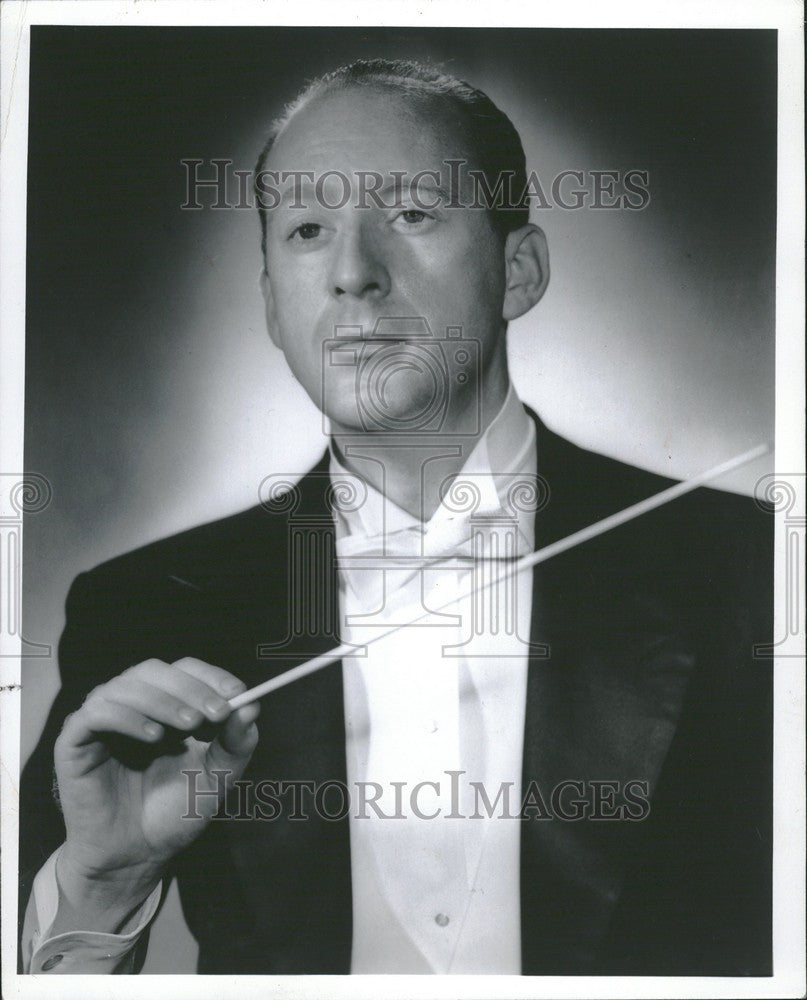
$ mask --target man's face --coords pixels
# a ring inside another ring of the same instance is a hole
[[[411,337],[424,328],[412,323],[380,324],[394,341],[358,343],[371,337],[380,318],[425,318],[435,338],[445,346],[446,328],[462,328],[462,339],[477,344],[464,358],[463,373],[452,370],[454,351],[444,352],[451,386],[447,430],[470,429],[487,384],[506,375],[503,309],[505,262],[502,240],[496,235],[488,212],[478,207],[421,209],[441,199],[432,176],[419,183],[420,201],[410,197],[410,181],[420,170],[438,171],[445,186],[448,179],[447,159],[472,158],[446,111],[433,102],[413,101],[385,90],[353,89],[326,95],[298,112],[277,139],[266,165],[268,171],[311,171],[316,179],[333,170],[349,178],[350,196],[341,208],[324,207],[344,201],[345,184],[333,175],[316,192],[315,183],[303,181],[295,200],[292,180],[276,185],[290,194],[281,205],[268,211],[265,290],[270,331],[296,377],[336,430],[363,430],[356,403],[357,391],[379,394],[387,415],[405,421],[411,414],[425,412],[434,393],[433,370],[425,374],[417,355],[423,348]],[[358,386],[356,365],[333,365],[322,345],[338,336],[384,378],[375,386]],[[380,207],[368,195],[359,206],[358,176],[360,171],[379,173],[390,188],[380,193],[385,206],[395,203],[394,177],[405,175],[395,207]],[[373,351],[391,363],[372,366]],[[346,335],[344,327],[362,328]]]

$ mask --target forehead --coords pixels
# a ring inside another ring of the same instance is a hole
[[[309,170],[374,171],[384,174],[399,171],[439,170],[446,159],[470,158],[469,145],[457,120],[457,110],[449,103],[431,95],[405,93],[387,88],[364,86],[327,93],[317,97],[293,115],[274,143],[266,165],[271,170]]]

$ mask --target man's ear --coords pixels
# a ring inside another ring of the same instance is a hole
[[[528,224],[508,234],[505,245],[506,277],[506,288],[503,306],[503,319],[507,321],[514,320],[529,311],[543,296],[549,281],[549,256],[547,243],[543,230],[532,224]]]
[[[260,274],[259,282],[265,305],[265,316],[268,333],[274,345],[282,350],[280,340],[279,331],[273,297],[268,275],[265,269]]]

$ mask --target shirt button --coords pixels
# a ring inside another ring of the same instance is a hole
[[[44,961],[41,968],[46,972],[52,969],[61,962],[63,958],[63,954],[54,954]]]
[[[447,926],[449,923],[449,917],[442,913],[438,913],[435,917],[435,921],[438,926],[443,927]]]

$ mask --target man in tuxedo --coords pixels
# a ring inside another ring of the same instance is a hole
[[[176,876],[188,924],[200,943],[200,973],[434,972],[761,975],[770,973],[771,698],[769,672],[751,648],[771,635],[771,519],[746,499],[703,489],[520,574],[514,561],[661,490],[669,482],[565,442],[520,403],[509,380],[506,326],[541,300],[549,278],[547,242],[522,202],[477,204],[471,166],[492,193],[503,175],[523,191],[525,157],[513,125],[483,93],[414,63],[371,61],[344,67],[310,84],[276,124],[258,165],[264,268],[261,280],[270,335],[326,419],[330,445],[322,461],[297,484],[269,476],[258,507],[141,548],[81,575],[71,589],[59,655],[63,685],[20,789],[24,968],[34,972],[136,971],[165,885]],[[344,642],[341,660],[267,697],[233,711],[228,698]]]

